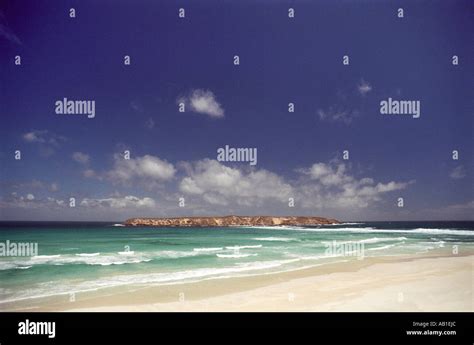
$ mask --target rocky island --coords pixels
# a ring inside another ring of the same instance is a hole
[[[295,216],[237,216],[232,215],[220,217],[188,217],[166,218],[133,218],[126,220],[124,224],[128,226],[142,226],[165,227],[218,227],[241,226],[307,226],[314,225],[339,224],[340,222],[334,219],[330,219],[321,217]]]

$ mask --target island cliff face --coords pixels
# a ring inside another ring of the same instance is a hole
[[[271,216],[234,216],[217,217],[190,217],[168,218],[133,218],[125,221],[125,225],[132,226],[174,227],[217,227],[240,226],[305,226],[314,225],[335,224],[339,224],[340,222],[334,219],[330,219],[319,217],[293,216],[285,216],[281,217]]]

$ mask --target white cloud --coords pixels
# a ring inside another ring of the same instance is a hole
[[[183,178],[179,186],[180,191],[189,195],[199,196],[205,201],[211,204],[215,204],[226,205],[231,203],[235,203],[239,205],[254,205],[259,204],[264,200],[278,200],[283,201],[288,199],[292,191],[292,187],[288,184],[279,176],[266,170],[250,170],[246,172],[240,169],[228,167],[214,160],[205,159],[197,162],[188,170],[189,176]]]
[[[122,211],[136,211],[136,209],[145,209],[152,210],[156,205],[155,200],[149,197],[145,197],[141,198],[133,195],[122,196],[118,195],[113,195],[107,198],[83,198],[77,206],[95,211],[99,208],[104,209],[119,209]],[[9,199],[5,200],[0,199],[0,208],[8,208],[12,207],[17,208],[35,210],[61,210],[65,212],[70,209],[68,205],[68,201],[54,198],[52,197],[36,198],[33,194],[28,194],[25,196],[18,195],[17,193],[12,193]]]
[[[363,80],[361,80],[357,87],[358,91],[361,95],[364,95],[368,93],[372,90],[372,86],[367,82]]]
[[[90,156],[87,154],[80,152],[74,152],[72,156],[73,160],[81,164],[88,164],[90,160]]]
[[[239,165],[227,166],[215,160],[205,159],[193,163],[183,162],[178,164],[180,177],[176,185],[172,184],[158,190],[162,203],[157,208],[154,199],[131,196],[122,196],[116,193],[104,198],[85,197],[79,204],[83,209],[106,208],[113,212],[120,209],[120,214],[134,216],[137,208],[145,208],[143,215],[156,216],[160,211],[163,216],[179,213],[186,215],[218,214],[222,212],[239,214],[252,213],[284,214],[288,213],[299,214],[307,213],[325,216],[343,215],[347,218],[348,214],[357,216],[365,212],[377,212],[377,206],[387,194],[405,189],[411,182],[389,181],[378,181],[368,176],[356,176],[348,165],[335,161],[327,163],[317,162],[305,168],[296,170],[297,174],[288,179],[268,170]],[[163,182],[173,180],[178,173],[173,165],[157,157],[148,155],[127,160],[117,154],[112,170],[99,174],[88,168],[83,173],[85,177],[107,178],[114,182],[137,187],[140,182],[145,188],[157,186],[161,187]],[[0,206],[27,208],[52,208],[67,207],[67,201],[50,198],[45,199],[34,196],[13,195],[4,202],[0,199]],[[186,197],[186,208],[180,209],[176,202],[180,196]],[[295,209],[288,208],[289,197],[295,199]]]
[[[466,172],[463,166],[462,165],[457,167],[450,173],[450,177],[453,179],[461,179],[465,177],[466,176]]]
[[[381,199],[382,194],[406,188],[409,183],[391,181],[387,183],[377,183],[371,178],[366,177],[358,179],[348,173],[346,164],[334,162],[329,164],[323,163],[315,163],[310,168],[297,170],[308,178],[299,185],[298,191],[302,202],[305,207],[332,208],[364,208]]]
[[[46,200],[46,204],[58,206],[62,207],[66,205],[66,202],[63,200],[58,199],[50,197],[47,197]]]
[[[340,106],[332,106],[325,110],[319,109],[317,113],[320,119],[324,121],[337,122],[342,122],[346,124],[350,124],[354,117],[358,116],[359,112],[356,110],[351,110],[347,108]]]
[[[338,185],[352,181],[352,177],[345,174],[346,168],[344,164],[340,164],[336,167],[331,167],[330,165],[323,163],[317,163],[312,165],[309,169],[303,170],[303,172],[310,176],[312,180],[316,180],[324,186]]]
[[[214,94],[209,90],[197,89],[192,91],[189,97],[183,97],[177,100],[179,103],[183,103],[193,111],[199,113],[205,114],[211,117],[216,118],[220,118],[224,117],[224,110],[222,107],[217,101]]]
[[[46,130],[33,130],[22,135],[23,140],[28,143],[36,143],[54,146],[57,147],[61,141],[63,141],[66,139],[64,137],[56,135]]]
[[[64,201],[49,197],[45,198],[37,198],[31,193],[26,194],[26,196],[19,195],[19,194],[15,192],[10,194],[12,195],[5,200],[0,200],[0,207],[4,208],[6,207],[10,207],[28,209],[40,209],[42,208],[50,210],[58,206],[64,206],[65,202]]]
[[[23,135],[23,139],[27,142],[33,143],[36,142],[41,142],[41,143],[45,141],[43,137],[43,134],[47,132],[45,131],[31,131],[33,132],[28,132]]]
[[[347,166],[341,163],[316,163],[307,168],[297,170],[302,178],[292,183],[288,182],[282,177],[266,170],[245,170],[241,168],[228,167],[214,160],[205,159],[197,162],[192,165],[186,165],[187,176],[182,179],[179,186],[181,192],[210,204],[221,205],[258,206],[271,201],[284,205],[288,204],[288,198],[293,197],[300,208],[308,208],[342,209],[353,208],[365,208],[380,200],[384,194],[406,188],[409,183],[391,181],[386,183],[376,182],[371,178],[367,177],[357,178],[349,174]]]
[[[147,155],[133,159],[127,160],[116,154],[113,169],[107,174],[110,179],[117,182],[127,182],[136,179],[141,179],[153,183],[166,181],[170,180],[174,177],[176,170],[172,164],[155,156]]]
[[[26,142],[32,144],[36,144],[38,148],[40,156],[47,157],[53,155],[60,146],[60,144],[66,140],[66,138],[52,133],[46,130],[33,130],[22,135],[22,139]]]
[[[104,212],[118,210],[121,212],[129,212],[130,215],[134,215],[137,209],[146,210],[152,212],[156,205],[155,200],[149,197],[140,198],[132,195],[127,196],[113,196],[106,198],[83,198],[77,206],[88,212]],[[31,193],[25,196],[20,196],[12,193],[11,197],[7,200],[0,199],[0,208],[15,208],[41,211],[44,210],[59,212],[65,214],[71,210],[67,201],[51,197],[39,198],[35,198]]]
[[[98,199],[86,198],[81,201],[80,206],[87,207],[93,207],[91,208],[101,207],[118,209],[133,208],[150,208],[155,206],[155,201],[151,198],[147,197],[141,198],[134,196],[129,195],[124,197],[114,197]]]
[[[360,115],[363,110],[360,103],[360,95],[364,96],[372,91],[372,87],[369,83],[362,79],[356,86],[357,92],[345,90],[339,90],[336,95],[337,99],[332,105],[326,108],[320,108],[317,110],[317,114],[322,121],[335,122],[340,122],[348,125],[357,117]]]

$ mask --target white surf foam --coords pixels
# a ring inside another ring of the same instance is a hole
[[[58,258],[62,255],[57,254],[59,255],[40,255],[32,256],[31,259],[36,260],[46,260],[51,259]]]
[[[435,234],[440,234],[459,235],[470,236],[474,236],[474,231],[465,230],[445,229],[438,229],[422,228],[418,228],[411,231],[418,233]]]
[[[426,245],[431,246],[435,245],[433,246],[444,247],[445,245],[445,241],[435,241],[433,242],[418,242],[421,244],[428,244]]]
[[[194,248],[193,251],[198,252],[209,252],[220,251],[224,249],[221,247],[211,247],[209,248]]]
[[[264,237],[260,238],[253,238],[253,240],[260,241],[275,241],[286,242],[297,241],[297,239],[290,238],[284,237]]]
[[[399,244],[390,244],[392,245],[387,245],[379,247],[377,247],[366,249],[366,250],[370,251],[374,251],[388,249],[398,245]]]
[[[256,256],[259,254],[216,254],[217,257],[222,258],[240,258],[252,256]]]
[[[160,251],[152,253],[153,257],[164,258],[173,258],[171,259],[188,257],[200,255],[203,254],[198,251],[178,251],[167,250],[163,251]]]
[[[382,242],[391,241],[403,241],[408,239],[406,237],[386,238],[381,238],[373,237],[375,238],[365,239],[358,242],[363,243],[367,243],[369,244]]]
[[[292,253],[286,255],[289,257],[292,257],[296,259],[297,260],[314,260],[329,259],[331,258],[345,256],[341,254],[325,255],[327,254],[315,255],[304,255],[290,254]]]
[[[293,227],[266,227],[276,230],[290,230],[294,231],[317,232],[331,232],[329,233],[338,232],[365,233],[398,233],[415,234],[419,233],[424,234],[430,234],[441,235],[439,234],[453,235],[474,236],[474,231],[467,230],[449,229],[435,229],[427,228],[405,229],[376,229],[372,227],[354,228],[355,227],[339,228],[315,228]]]
[[[260,248],[263,246],[261,245],[244,245],[242,246],[230,246],[224,247],[227,249],[232,250],[249,249]]]
[[[134,256],[130,255],[110,254],[99,255],[101,253],[79,253],[81,254],[67,255],[46,255],[21,258],[0,263],[0,270],[16,269],[27,266],[48,265],[62,265],[75,264],[98,265],[104,266],[115,265],[120,265],[130,263],[134,263],[147,262],[153,259],[147,255],[138,255]]]
[[[337,226],[354,225],[358,225],[363,224],[365,223],[349,222],[348,223],[332,224],[325,224],[321,226],[328,227],[333,226]]]
[[[384,237],[373,237],[373,238],[357,240],[345,241],[336,241],[335,240],[336,244],[341,244],[358,243],[371,244],[390,241],[403,241],[408,239],[405,237],[398,237],[392,238],[388,237],[382,238]],[[321,243],[325,244],[326,245],[331,245],[335,242],[333,241],[322,241]]]
[[[195,281],[218,278],[224,278],[238,275],[247,274],[254,271],[278,267],[293,260],[282,260],[278,261],[269,261],[245,263],[229,267],[217,268],[204,268],[167,273],[156,273],[125,275],[120,275],[72,284],[55,282],[41,283],[35,286],[22,291],[4,290],[2,294],[11,294],[10,298],[5,298],[0,301],[0,304],[36,298],[41,298],[59,295],[68,295],[71,293],[79,293],[83,292],[94,291],[105,288],[109,288],[127,285],[165,285],[172,284],[183,281]]]
[[[126,251],[114,253],[83,253],[56,255],[42,255],[31,257],[23,257],[13,258],[4,261],[0,261],[0,270],[8,270],[26,266],[47,265],[62,265],[75,264],[98,265],[104,266],[130,264],[135,263],[148,262],[157,259],[176,259],[201,255],[204,255],[225,249],[223,248],[196,248],[196,250],[190,251],[178,251],[168,250],[149,252],[144,252]]]

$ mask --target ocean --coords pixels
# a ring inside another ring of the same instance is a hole
[[[364,259],[369,257],[445,253],[461,253],[474,250],[474,222],[355,222],[315,227],[244,227],[222,228],[170,228],[128,227],[110,223],[44,222],[0,222],[0,244],[4,245],[0,258],[0,310],[19,302],[33,304],[55,296],[74,296],[121,287],[131,291],[145,287],[222,278],[266,274],[326,265],[330,263]],[[18,246],[23,243],[37,243],[37,256],[7,256],[5,251],[8,246]]]

